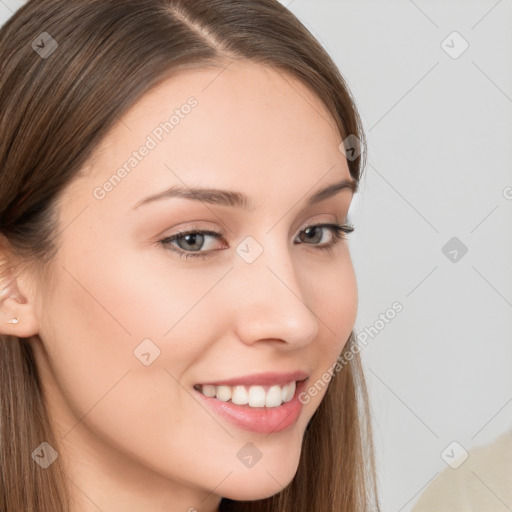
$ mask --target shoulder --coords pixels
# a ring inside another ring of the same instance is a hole
[[[413,512],[509,512],[512,508],[512,487],[510,483],[512,479],[512,430],[500,436],[489,445],[477,447],[469,451],[468,459],[456,469],[449,467],[445,468],[433,481],[427,488],[411,511]]]

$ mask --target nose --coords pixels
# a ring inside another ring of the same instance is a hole
[[[320,295],[318,290],[308,290],[306,280],[300,277],[300,270],[294,267],[291,252],[286,246],[275,244],[271,246],[269,241],[260,256],[251,264],[240,258],[230,276],[236,293],[232,296],[235,331],[239,339],[246,344],[252,344],[263,341],[279,343],[281,348],[290,350],[305,346],[313,341],[318,334],[320,320],[313,304],[309,304],[307,300]],[[307,279],[308,284],[315,280]]]

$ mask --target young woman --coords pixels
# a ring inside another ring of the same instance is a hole
[[[46,512],[188,511],[351,512],[378,510],[367,396],[353,327],[357,311],[357,286],[346,239],[348,210],[363,170],[364,133],[351,96],[333,61],[298,20],[276,0],[30,0],[0,29],[0,510]]]

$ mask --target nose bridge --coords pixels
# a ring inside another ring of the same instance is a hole
[[[238,335],[246,342],[252,342],[261,339],[279,339],[295,346],[309,343],[318,334],[318,319],[312,307],[307,302],[307,298],[299,280],[288,245],[277,232],[259,236],[263,243],[250,236],[241,242],[237,248],[237,252],[240,257],[233,276],[236,280],[238,293],[236,317]]]

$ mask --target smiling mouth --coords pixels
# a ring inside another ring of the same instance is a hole
[[[305,381],[309,378],[307,377],[299,381],[293,380],[284,384],[248,385],[239,385],[229,386],[227,385],[197,384],[193,387],[205,396],[216,399],[223,402],[230,402],[236,405],[247,406],[253,408],[260,408],[265,407],[269,408],[278,407],[285,403],[290,402],[295,395],[297,386]]]

